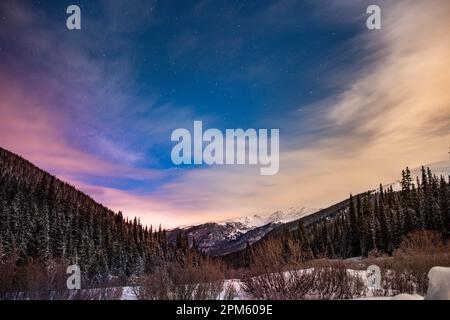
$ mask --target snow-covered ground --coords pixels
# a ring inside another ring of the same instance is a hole
[[[123,287],[122,295],[121,300],[137,300],[137,297],[135,291],[133,287],[127,286],[128,287]]]
[[[450,268],[446,267],[434,267],[428,272],[429,284],[427,293],[425,297],[419,295],[401,294],[392,297],[380,296],[374,296],[372,290],[368,289],[366,297],[359,298],[358,300],[422,300],[426,299],[431,300],[450,300]],[[238,279],[225,280],[223,290],[220,295],[220,299],[222,300],[227,298],[227,293],[231,288],[234,293],[234,300],[248,300],[253,299],[243,290],[243,283]],[[124,287],[123,289],[122,300],[136,300],[137,298],[132,287]],[[368,286],[368,281],[367,272],[363,270],[347,270],[350,274],[357,275],[362,279],[366,286]],[[307,269],[302,271],[308,272],[310,270]],[[284,274],[288,276],[289,272]]]

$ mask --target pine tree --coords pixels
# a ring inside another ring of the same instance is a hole
[[[352,195],[350,195],[349,202],[349,211],[350,233],[349,235],[350,239],[350,255],[354,257],[359,256],[361,252],[360,249],[360,238],[357,211],[355,208],[355,206]],[[358,196],[357,201],[357,208],[360,212],[360,201]]]
[[[361,227],[361,236],[360,240],[361,254],[363,257],[367,257],[369,251],[374,248],[373,241],[374,243],[374,234],[373,225],[371,219],[371,212],[370,212],[368,195],[365,195],[362,202],[362,210],[359,219],[359,223]]]
[[[440,209],[442,224],[442,232],[445,240],[450,239],[450,189],[446,182],[444,177],[441,175],[439,190],[439,201]],[[450,177],[449,182],[450,184]]]
[[[381,193],[380,195],[380,202],[378,206],[378,216],[380,227],[380,248],[386,252],[390,254],[392,253],[393,247],[391,240],[391,236],[389,224],[386,213],[384,204],[384,200],[381,196]]]
[[[302,221],[300,220],[298,223],[297,233],[297,237],[296,237],[299,244],[301,255],[300,259],[304,260],[311,259],[313,256],[310,240],[309,240],[307,231],[306,230]]]

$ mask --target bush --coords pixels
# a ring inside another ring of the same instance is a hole
[[[364,283],[360,277],[347,271],[344,266],[330,266],[284,272],[268,273],[253,277],[249,277],[243,280],[243,285],[244,291],[255,299],[282,300],[317,299],[349,299],[361,296],[365,293],[365,288]]]
[[[410,234],[403,240],[399,247],[394,253],[392,257],[385,256],[366,260],[367,265],[376,264],[384,271],[382,277],[382,286],[383,290],[377,292],[386,295],[395,295],[401,293],[405,293],[425,295],[428,287],[428,273],[431,268],[435,266],[450,266],[450,245],[443,242],[440,233],[429,231],[418,231]]]
[[[186,265],[182,265],[178,263],[167,263],[158,267],[150,274],[136,278],[134,285],[134,290],[138,299],[147,300],[211,300],[218,299],[223,289],[224,283],[224,275],[214,263],[204,263],[200,266]]]
[[[243,279],[243,290],[250,296],[259,300],[293,300],[304,299],[313,287],[313,278],[307,272],[300,271],[295,271],[271,273],[267,273],[260,275]]]
[[[25,264],[19,265],[15,262],[18,260],[13,257],[11,259],[0,264],[0,300],[75,300],[120,299],[122,295],[122,283],[113,282],[109,281],[104,283],[102,288],[97,284],[82,279],[82,289],[78,290],[68,290],[66,282],[69,275],[66,272],[67,265],[63,263],[52,262],[45,264],[37,260],[31,260]],[[119,287],[105,287],[109,285],[119,285]]]

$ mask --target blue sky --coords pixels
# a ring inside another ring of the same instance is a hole
[[[443,30],[447,25],[439,19],[449,8],[445,1],[433,0],[433,4],[413,7],[404,0],[392,5],[387,1],[298,1],[291,0],[255,1],[6,1],[0,5],[1,29],[0,33],[1,83],[3,88],[2,115],[6,125],[0,143],[82,189],[114,209],[141,216],[145,222],[171,225],[216,219],[295,205],[320,207],[394,176],[403,166],[442,160],[441,151],[447,136],[445,92],[433,92],[433,98],[438,100],[429,117],[438,119],[426,140],[424,133],[429,120],[410,125],[398,135],[400,117],[389,119],[394,112],[411,119],[425,108],[420,90],[408,110],[403,92],[415,92],[415,85],[409,82],[411,76],[436,79],[435,71],[445,84],[448,78],[439,71],[446,68],[445,47],[435,50],[437,42],[447,44],[439,31],[427,40],[427,30]],[[170,159],[170,133],[178,127],[192,128],[193,120],[202,120],[207,128],[279,128],[282,159],[279,177],[261,179],[252,168],[174,167]],[[332,173],[360,177],[365,163],[375,168],[368,177],[331,190],[325,189],[319,192],[320,186],[335,180]],[[382,7],[384,30],[370,31],[365,27],[367,5],[376,3]],[[80,5],[82,15],[82,29],[77,32],[65,29],[66,7],[71,4]],[[397,62],[404,58],[419,62],[425,56],[431,65],[404,70]],[[314,195],[298,186],[304,179],[318,181]],[[433,138],[433,148],[422,158],[417,156],[417,147],[429,144]],[[425,27],[412,26],[411,34],[404,28],[418,18]],[[370,163],[382,153],[382,166]],[[286,190],[296,190],[287,197]]]

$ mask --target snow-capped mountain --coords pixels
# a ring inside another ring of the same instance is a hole
[[[278,225],[296,220],[318,211],[318,209],[292,207],[284,211],[277,211],[270,214],[248,216],[217,222],[211,222],[195,226],[181,227],[169,231],[169,239],[174,241],[178,232],[182,230],[187,233],[190,242],[194,239],[199,249],[204,252],[214,255],[221,255],[244,249],[247,243],[251,244],[257,241]]]
[[[277,211],[271,214],[259,215],[248,216],[235,219],[226,220],[217,224],[241,224],[249,228],[260,227],[267,224],[272,223],[284,223],[289,222],[310,214],[317,211],[317,209],[314,209],[302,207],[300,208],[296,207],[292,207],[287,210],[283,211]]]

